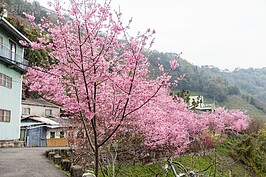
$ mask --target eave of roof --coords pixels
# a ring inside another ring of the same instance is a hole
[[[32,120],[37,122],[32,122],[30,123],[39,124],[53,125],[55,126],[59,125],[59,123],[52,120],[48,118],[35,116],[29,116],[31,117],[23,118],[21,121],[21,122],[28,123],[30,122],[23,122],[27,119]]]
[[[43,99],[32,99],[29,98],[22,100],[22,105],[28,105],[35,106],[48,107],[59,108],[61,107],[57,105],[49,102]]]
[[[54,121],[49,119],[50,118],[40,117],[29,117],[32,119],[36,121],[37,121],[50,125],[58,125],[60,124]]]
[[[38,122],[21,122],[21,127],[31,126],[42,125],[42,123]]]
[[[31,43],[31,41],[20,32],[12,25],[3,17],[0,16],[0,25],[1,25],[6,29],[11,32],[11,34],[18,38],[18,39],[23,40],[29,43]]]

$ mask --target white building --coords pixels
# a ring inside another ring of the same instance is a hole
[[[32,42],[28,39],[2,16],[7,16],[6,12],[0,13],[0,147],[15,146],[19,138],[20,132],[20,124],[22,87],[22,75],[26,73],[28,69],[28,63],[24,56],[24,46],[21,45],[19,41],[21,40],[29,43]]]
[[[48,117],[60,117],[60,107],[43,99],[24,99],[26,100],[22,100],[22,118],[28,117],[31,116]]]
[[[204,101],[204,97],[202,96],[189,96],[189,107],[187,107],[191,110],[204,111],[208,111],[213,112],[215,109],[215,105],[213,104],[206,104]]]

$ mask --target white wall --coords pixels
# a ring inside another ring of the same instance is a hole
[[[46,134],[46,138],[48,139],[52,138],[50,136],[50,132],[55,132],[55,138],[60,138],[60,132],[63,131],[64,131],[64,137],[66,137],[66,133],[63,128],[56,128],[52,129],[48,129]]]
[[[11,89],[1,86],[0,87],[0,109],[9,110],[11,111],[11,115],[10,122],[0,122],[0,140],[14,140],[19,139],[20,135],[20,119],[21,111],[20,113],[21,108],[21,104],[22,84],[22,78],[21,73],[15,71],[15,70],[11,69],[0,63],[0,72],[11,77],[12,77],[12,87]]]
[[[44,106],[38,106],[28,105],[22,104],[22,117],[34,116],[47,117],[45,114],[45,110],[47,109],[51,109],[52,111],[52,117],[59,117],[60,115],[60,110],[59,108]],[[23,114],[23,108],[30,108],[30,115],[27,115]]]

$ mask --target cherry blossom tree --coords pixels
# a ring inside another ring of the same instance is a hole
[[[134,123],[139,127],[139,131],[144,134],[144,144],[152,149],[164,151],[166,155],[171,156],[179,154],[187,150],[189,144],[193,141],[201,141],[204,147],[209,145],[204,143],[210,142],[208,141],[203,141],[208,139],[206,132],[209,132],[219,134],[227,128],[237,132],[246,129],[249,124],[250,118],[246,115],[244,111],[238,110],[228,110],[220,107],[215,110],[215,112],[208,112],[198,113],[188,110],[188,106],[183,99],[175,100],[168,96],[169,94],[167,90],[163,89],[157,94],[160,95],[146,105],[144,109],[138,111],[134,114],[140,114],[136,117],[140,118]],[[159,98],[161,100],[155,100]]]
[[[159,64],[162,74],[154,79],[150,79],[149,69],[148,71],[149,63],[150,49],[153,43],[153,35],[156,31],[148,29],[144,34],[139,33],[136,37],[129,37],[126,32],[130,24],[124,25],[121,20],[121,12],[112,13],[109,1],[102,4],[92,0],[70,0],[70,9],[64,9],[58,0],[54,5],[58,20],[56,25],[52,23],[46,18],[41,19],[42,23],[37,25],[33,23],[34,17],[26,14],[27,17],[40,32],[40,37],[37,41],[30,44],[34,50],[44,49],[50,51],[49,57],[54,59],[55,62],[45,68],[33,67],[28,71],[26,82],[32,91],[37,91],[45,98],[61,105],[64,111],[73,118],[80,119],[83,125],[89,148],[93,151],[94,155],[95,169],[95,175],[98,176],[99,168],[99,158],[100,148],[114,136],[116,132],[120,130],[135,118],[132,113],[139,111],[151,101],[155,102],[161,99],[157,96],[161,89],[168,89],[170,79],[169,72],[163,72],[162,66]],[[174,60],[169,63],[172,71],[177,67],[177,62]],[[65,11],[71,19],[65,17]],[[24,45],[30,45],[23,42]]]
[[[25,45],[30,45],[35,50],[46,49],[49,53],[49,58],[55,60],[45,68],[33,66],[29,71],[25,80],[31,91],[36,91],[47,99],[61,105],[66,114],[80,121],[85,134],[86,146],[94,153],[95,175],[98,177],[101,148],[108,142],[114,138],[117,132],[128,132],[133,125],[135,132],[144,135],[144,144],[151,148],[159,148],[167,146],[177,154],[183,151],[189,142],[189,137],[194,135],[206,129],[212,124],[219,130],[228,125],[239,131],[246,126],[245,119],[237,112],[218,111],[215,113],[211,113],[198,115],[188,110],[185,102],[181,99],[177,101],[173,100],[169,93],[170,79],[169,72],[175,69],[178,65],[175,59],[169,62],[170,71],[165,71],[162,65],[158,63],[158,69],[161,73],[157,76],[151,76],[149,69],[149,58],[155,31],[148,29],[143,34],[139,33],[134,37],[129,37],[127,33],[131,20],[125,26],[121,19],[123,15],[119,12],[112,12],[110,2],[98,3],[94,0],[70,0],[70,8],[65,10],[58,0],[54,5],[56,14],[58,19],[56,24],[51,23],[47,17],[42,19],[40,24],[34,24],[34,17],[25,14],[33,24],[40,32],[40,38],[31,44],[21,43]]]
[[[220,132],[224,131],[225,128],[228,128],[234,131],[238,132],[247,128],[249,124],[250,120],[250,118],[246,115],[244,111],[236,109],[230,110],[229,110],[219,107],[212,113],[206,113],[201,116],[204,116],[205,118],[205,122],[208,127],[215,132],[221,133]]]
[[[189,135],[188,129],[190,128],[189,123],[192,119],[193,115],[194,114],[187,109],[187,105],[182,99],[178,100],[181,102],[175,102],[169,95],[169,91],[163,88],[158,94],[158,96],[147,104],[144,109],[140,110],[135,113],[135,117],[139,118],[135,122],[138,127],[140,132],[144,134],[144,141],[145,145],[153,149],[165,151],[164,153],[170,156],[174,154],[178,154],[183,151],[186,147],[188,141]]]

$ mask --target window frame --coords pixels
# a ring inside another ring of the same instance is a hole
[[[12,87],[12,78],[6,75],[6,87],[11,89]]]
[[[3,86],[7,88],[12,89],[12,85],[13,85],[12,81],[12,77],[6,75],[2,73],[0,73],[0,86]]]
[[[4,43],[4,41],[3,38],[4,40],[3,36],[0,35],[0,49],[3,49]]]
[[[5,74],[0,73],[0,86],[3,86],[4,84],[3,78],[4,76],[3,75]]]
[[[5,122],[9,123],[11,120],[11,110],[0,109],[0,122]]]
[[[53,116],[53,110],[51,109],[45,109],[45,117]],[[49,111],[49,114],[47,114],[47,111]]]
[[[65,132],[64,131],[60,131],[59,134],[60,138],[65,138]]]
[[[55,136],[57,134],[53,131],[51,131],[50,134],[50,139],[55,139]]]
[[[14,62],[16,61],[17,46],[16,42],[12,41],[14,40],[9,39],[9,44],[10,56],[10,60]]]
[[[22,115],[30,115],[31,109],[32,108],[25,107],[23,108],[22,109]],[[28,111],[25,111],[26,110]]]

